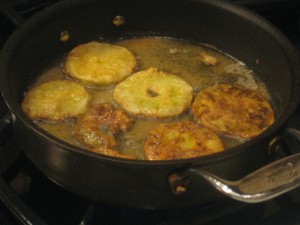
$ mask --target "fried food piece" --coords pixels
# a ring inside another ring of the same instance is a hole
[[[109,44],[105,43],[93,42],[88,42],[90,43],[83,44],[76,47],[69,52],[65,65],[65,72],[71,77],[77,80],[83,84],[89,86],[100,86],[107,85],[119,82],[132,73],[136,65],[136,59],[134,55],[129,50],[124,47]]]
[[[99,147],[97,147],[89,149],[90,151],[101,154],[109,156],[111,156],[119,158],[132,159],[136,159],[131,155],[122,153],[116,150],[112,149]]]
[[[275,121],[274,113],[268,101],[267,101],[256,92],[237,85],[220,84],[215,86],[209,87],[201,91],[196,97],[192,106],[192,111],[197,121],[201,124],[217,132],[237,136],[244,138],[251,138],[256,136],[269,127]]]
[[[175,116],[180,114],[189,107],[193,96],[193,88],[186,82],[182,79],[172,74],[165,73],[154,68],[151,68],[147,70],[138,72],[132,75],[116,86],[114,90],[114,99],[127,111],[134,114],[149,117],[159,118]]]
[[[91,147],[111,148],[117,145],[114,135],[122,131],[127,131],[132,125],[132,120],[127,116],[123,110],[115,109],[112,104],[108,103],[104,103],[96,106],[90,109],[87,113],[80,116],[77,120],[75,126],[75,133],[76,137],[79,142]]]
[[[22,108],[25,113],[33,120],[38,120],[42,119],[54,121],[57,121],[65,119],[69,117],[74,117],[84,112],[89,101],[90,97],[83,86],[73,81],[67,80],[58,80],[44,83],[32,89],[26,94],[24,99],[22,103]]]
[[[182,159],[203,156],[219,152],[224,150],[224,146],[222,142],[216,134],[212,131],[204,127],[200,127],[193,123],[188,121],[182,121],[176,123],[161,125],[151,131],[144,145],[144,150],[146,159],[151,160],[165,160]]]

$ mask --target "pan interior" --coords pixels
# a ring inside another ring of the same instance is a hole
[[[115,45],[124,47],[131,51],[137,59],[137,65],[136,71],[147,70],[150,68],[155,68],[161,71],[173,74],[182,79],[192,86],[194,95],[206,88],[214,85],[226,83],[229,84],[235,84],[257,92],[273,105],[273,102],[265,84],[242,62],[222,52],[218,49],[205,45],[167,37],[134,37],[129,39],[111,40],[109,42]],[[190,107],[183,113],[174,117],[161,119],[159,118],[149,118],[137,115],[129,115],[134,121],[133,127],[127,131],[117,136],[118,150],[137,159],[145,159],[143,146],[151,130],[162,124],[167,124],[187,120],[196,123]],[[37,124],[52,135],[73,145],[84,148],[88,148],[76,140],[75,128],[76,120],[72,118],[58,122],[51,122],[43,120],[36,121]],[[41,74],[29,88],[31,89],[49,81],[70,79],[64,70],[64,66],[66,59],[65,55],[59,58]],[[87,87],[86,89],[92,98],[89,108],[104,103],[110,103],[117,108],[123,108],[114,101],[113,93],[115,85],[111,85],[100,87]],[[237,146],[247,141],[249,139],[229,136],[219,134],[226,149]],[[277,108],[273,106],[274,111],[277,112]],[[152,94],[153,99],[156,96]],[[140,93],[144,93],[142,89]]]
[[[168,37],[206,45],[210,45],[244,62],[247,66],[259,79],[266,86],[278,117],[284,113],[289,103],[293,82],[293,73],[284,43],[279,42],[283,39],[280,34],[268,24],[259,18],[247,12],[226,3],[206,1],[153,1],[149,2],[135,1],[131,4],[117,0],[112,2],[104,0],[105,1],[65,1],[54,6],[34,17],[15,34],[8,43],[6,47],[8,51],[6,65],[5,78],[9,84],[4,87],[4,94],[10,107],[17,117],[31,124],[19,107],[23,98],[24,92],[36,77],[55,60],[69,51],[77,45],[93,40],[104,40],[129,39],[135,37],[145,37],[149,36]],[[122,16],[124,24],[118,27],[114,24],[115,16]],[[63,42],[60,37],[62,33],[69,35],[69,39]],[[110,5],[104,8],[103,5]]]

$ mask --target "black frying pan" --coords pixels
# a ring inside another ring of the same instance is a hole
[[[194,171],[204,170],[230,180],[238,179],[269,162],[268,149],[275,148],[283,129],[286,122],[294,112],[299,102],[300,92],[300,60],[294,48],[282,34],[261,18],[245,10],[222,1],[198,0],[173,1],[169,0],[150,1],[108,0],[95,1],[89,0],[76,0],[72,1],[63,1],[46,9],[34,16],[17,30],[11,37],[3,49],[0,62],[1,91],[14,117],[14,127],[26,154],[41,171],[51,179],[65,188],[94,200],[146,208],[162,208],[181,207],[210,202],[223,196]],[[24,91],[39,73],[51,62],[66,53],[79,44],[93,40],[106,40],[129,37],[152,36],[172,37],[200,43],[210,44],[246,63],[248,67],[254,71],[267,86],[272,96],[273,104],[277,110],[277,121],[266,131],[249,142],[215,155],[192,159],[155,162],[121,159],[92,153],[70,145],[48,134],[31,121],[22,111],[20,106]],[[123,26],[115,26],[112,22],[115,16],[124,16],[125,22]],[[68,31],[70,38],[68,42],[61,42],[60,37],[62,31]]]

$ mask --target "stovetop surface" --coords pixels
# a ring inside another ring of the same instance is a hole
[[[90,201],[66,190],[56,184],[39,172],[31,162],[27,159],[13,133],[5,131],[5,138],[0,137],[0,172],[5,183],[0,182],[1,192],[13,199],[16,198],[17,203],[11,205],[6,198],[0,200],[0,224],[51,224],[56,225],[60,224],[69,225],[73,224],[88,225],[131,225],[140,224],[150,225],[154,224],[163,225],[188,225],[198,224],[233,225],[237,224],[250,225],[256,224],[271,225],[280,225],[284,224],[293,225],[300,224],[300,188],[296,189],[273,200],[258,204],[245,204],[226,198],[212,204],[195,206],[189,208],[166,210],[149,210],[137,209],[113,205],[96,203]],[[248,0],[233,0],[234,3],[250,8],[263,16],[284,32],[294,45],[300,50],[300,39],[299,18],[300,1],[290,0],[266,0],[262,1]],[[8,37],[17,27],[3,13],[3,8],[10,5],[26,19],[46,6],[57,1],[55,0],[22,0],[6,1],[0,0],[0,34],[0,49]],[[300,111],[291,119],[288,125],[300,129]],[[0,98],[0,116],[9,118],[4,102]],[[16,215],[22,210],[21,214]]]

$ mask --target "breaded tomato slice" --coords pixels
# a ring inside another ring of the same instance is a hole
[[[102,86],[120,82],[121,81],[132,73],[136,66],[136,59],[134,55],[129,50],[124,47],[114,45],[106,43],[92,42],[80,45],[71,50],[67,57],[65,64],[65,72],[71,77],[77,80],[84,85],[91,86]]]
[[[144,145],[144,150],[146,159],[151,160],[166,160],[183,159],[196,157],[203,156],[219,152],[224,150],[224,146],[222,142],[218,136],[212,131],[206,128],[200,127],[193,123],[188,121],[181,121],[174,123],[161,125],[151,131]]]
[[[44,83],[32,89],[26,94],[24,99],[22,103],[22,108],[25,113],[33,120],[38,120],[43,119],[53,121],[57,121],[65,119],[70,117],[74,117],[84,112],[90,99],[89,95],[83,86],[73,81],[67,80],[58,80]]]
[[[117,150],[106,148],[96,147],[94,148],[90,148],[89,150],[93,152],[109,156],[120,158],[130,159],[134,159],[135,158],[131,155],[123,153]]]
[[[75,134],[78,141],[83,144],[90,147],[111,148],[116,146],[116,141],[114,135],[122,131],[127,131],[132,125],[132,120],[126,115],[124,111],[119,109],[115,109],[112,104],[108,103],[102,103],[104,104],[97,105],[92,108],[85,114],[80,115],[77,119],[75,126]]]
[[[201,91],[196,97],[192,106],[192,111],[196,120],[202,125],[207,127],[217,132],[230,135],[239,136],[243,138],[251,138],[256,136],[265,130],[274,122],[275,118],[274,113],[268,101],[256,92],[245,88],[241,86],[224,84],[209,87]]]
[[[114,90],[114,100],[118,103],[127,111],[133,114],[147,117],[158,118],[169,117],[179,115],[189,107],[193,96],[193,89],[187,82],[175,75],[159,71],[154,68],[150,68],[150,69],[138,72],[132,75],[117,85]]]

